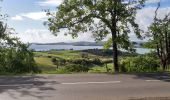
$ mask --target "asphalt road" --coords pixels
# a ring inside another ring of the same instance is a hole
[[[17,76],[13,77],[7,76],[1,76],[0,79],[0,100],[170,100],[170,74],[166,73],[151,73],[149,74],[116,74],[112,75],[102,74],[82,74],[60,75],[46,75],[24,76]]]

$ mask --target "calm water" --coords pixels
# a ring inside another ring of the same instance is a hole
[[[71,50],[69,49],[78,50],[95,49],[103,49],[103,47],[101,46],[80,46],[66,45],[38,45],[34,44],[30,46],[30,48],[35,50],[36,51],[47,51],[53,49],[60,50],[64,49],[65,50]],[[136,48],[136,52],[140,54],[142,54],[147,53],[151,51],[150,49],[140,48]]]

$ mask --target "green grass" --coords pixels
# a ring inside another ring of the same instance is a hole
[[[51,74],[55,73],[56,68],[56,64],[55,66],[51,61],[51,58],[43,57],[35,57],[35,61],[38,67],[41,69],[42,73],[46,74],[50,74],[51,72]]]
[[[81,56],[82,52],[80,51],[64,50],[60,51],[52,51],[38,52],[34,52],[35,56],[35,60],[37,65],[41,70],[43,74],[58,74],[69,73],[64,70],[63,66],[58,66],[61,68],[57,69],[57,66],[53,64],[51,60],[52,58],[63,59],[69,60],[70,59],[77,59],[81,58]],[[103,73],[107,72],[106,69],[106,68],[107,67],[103,66],[92,65],[88,67],[90,67],[89,73]],[[88,54],[88,56],[90,59],[93,58],[100,58],[102,60],[108,59],[112,59],[113,58],[103,57],[91,54]],[[108,64],[108,68],[113,69],[112,65],[110,64]]]
[[[170,66],[169,64],[168,69],[167,71],[170,72]]]
[[[94,65],[89,71],[89,73],[106,73],[107,72],[106,67],[105,65],[101,66]],[[113,72],[113,65],[111,64],[109,64],[107,65],[110,70],[110,72]]]
[[[81,54],[84,52],[78,51],[66,50],[62,50],[60,51],[54,51],[40,52],[34,52],[35,56],[39,57],[43,57],[41,56],[46,57],[55,57],[59,59],[70,59],[81,58]],[[97,58],[104,59],[108,59],[108,57],[104,57],[96,55],[95,55],[88,53],[88,57],[91,58]]]
[[[62,50],[64,51],[56,51],[42,52],[35,52],[36,57],[37,56],[39,56],[50,57],[48,56],[55,57],[65,59],[71,59],[75,57],[80,57],[80,55],[78,51],[77,52],[69,51],[70,50],[66,51]]]
[[[53,64],[52,59],[53,58],[60,59],[71,60],[83,58],[81,56],[81,54],[84,52],[80,51],[64,50],[58,51],[52,50],[54,51],[38,52],[34,52],[35,56],[35,59],[36,63],[41,70],[43,74],[60,74],[71,73],[69,72],[65,72],[67,71],[63,68],[66,66],[59,66],[59,69],[57,69],[57,66]],[[88,67],[91,69],[87,72],[90,73],[106,73],[107,71],[107,70],[105,65],[100,65],[90,64]],[[103,61],[107,60],[112,59],[112,57],[102,56],[95,55],[88,53],[88,57],[89,59],[93,59],[98,58]],[[130,56],[126,57],[120,56],[119,59],[120,63],[122,63],[122,61],[126,60],[127,58],[130,62],[133,57]],[[112,64],[108,64],[108,68],[110,69],[109,72],[114,72],[113,67],[113,65]],[[65,64],[68,65],[72,63],[70,63]],[[169,72],[170,70],[170,69],[168,70]]]

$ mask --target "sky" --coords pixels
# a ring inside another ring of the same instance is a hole
[[[64,30],[60,32],[58,36],[54,36],[48,31],[48,27],[44,26],[42,23],[48,19],[44,10],[49,9],[52,11],[56,11],[56,7],[60,5],[61,4],[63,0],[2,0],[4,1],[0,3],[1,8],[1,12],[4,14],[8,14],[7,23],[9,28],[14,28],[17,34],[14,34],[14,36],[19,37],[22,42],[27,43],[46,43],[63,42],[67,42],[86,41],[95,41],[92,37],[90,32],[86,33],[81,33],[78,38],[74,39],[73,40],[71,36],[64,36]],[[136,21],[140,26],[143,30],[147,30],[147,28],[153,21],[154,12],[156,8],[158,0],[148,0],[146,4],[146,7],[141,10],[139,10],[136,16]],[[170,11],[170,0],[161,0],[161,7],[159,10],[159,17],[161,17],[161,18]],[[138,41],[133,33],[130,34],[130,39],[133,41]]]

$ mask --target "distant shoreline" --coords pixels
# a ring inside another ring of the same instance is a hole
[[[96,42],[91,42],[81,41],[79,42],[72,42],[68,43],[64,42],[52,43],[32,43],[30,44],[37,45],[66,45],[67,47],[67,45],[71,46],[69,45],[74,46],[103,46],[105,42],[106,41]],[[142,43],[143,42],[131,42],[133,43],[135,47],[140,48]]]
[[[65,44],[33,44],[36,45],[59,45],[57,46],[63,45],[65,45],[68,46],[66,45],[71,46],[69,45],[74,46],[104,46],[102,45],[77,45]]]

